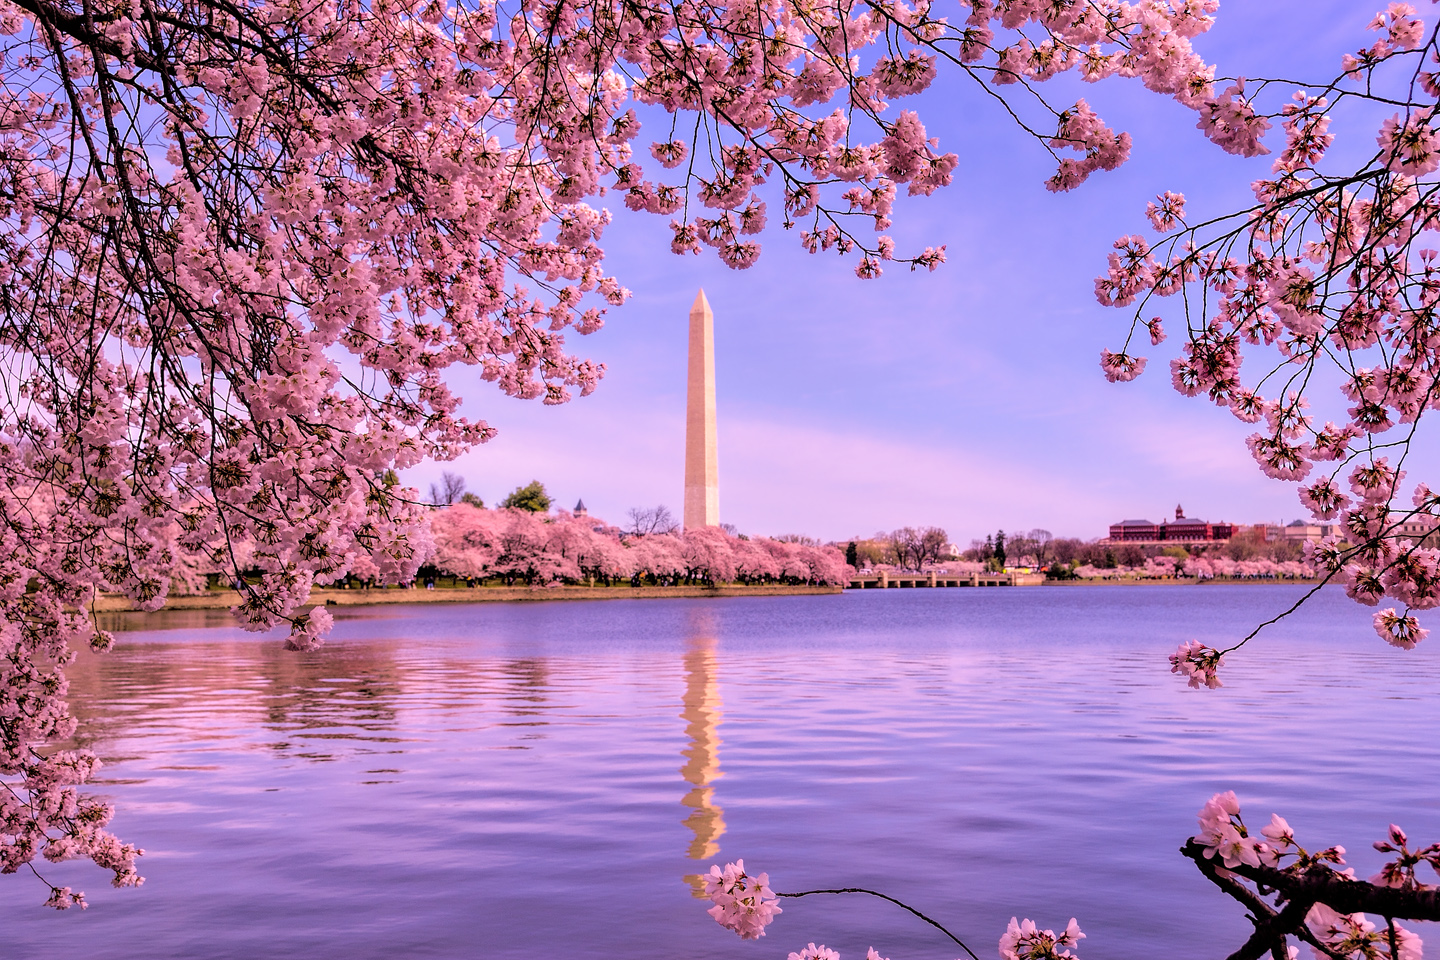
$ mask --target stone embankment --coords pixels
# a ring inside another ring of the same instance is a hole
[[[852,577],[848,582],[849,589],[858,589],[1019,586],[1042,585],[1046,579],[1043,574],[1002,573],[989,572],[962,574],[950,574],[933,572],[904,574],[883,572],[877,574]]]
[[[864,575],[851,578],[847,583],[848,589],[1024,586],[1045,585],[1068,586],[1103,585],[1250,584],[1317,584],[1323,582],[1319,578],[1195,577],[1135,578],[1048,579],[1042,573],[986,573],[951,575],[941,573],[905,574],[882,573],[878,575]]]
[[[465,587],[344,589],[314,589],[309,597],[315,605],[340,606],[409,603],[466,603],[508,601],[585,600],[612,599],[824,595],[841,593],[841,586],[740,585],[730,584],[715,587],[695,586],[651,586],[633,587],[627,586],[560,586],[539,588],[490,586],[470,588]],[[165,610],[227,609],[237,602],[236,593],[228,590],[214,590],[203,594],[168,597]],[[106,595],[98,598],[95,605],[96,612],[133,611],[133,605],[126,597]]]
[[[1117,586],[1140,585],[1203,585],[1207,584],[1222,585],[1238,584],[1257,585],[1284,585],[1289,584],[1314,585],[1326,582],[1320,577],[1209,577],[1201,578],[1180,576],[1163,578],[1085,578],[1061,580],[1048,580],[1046,584],[1062,586],[1111,585]]]

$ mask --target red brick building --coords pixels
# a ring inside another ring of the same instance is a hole
[[[1233,526],[1227,523],[1213,523],[1198,519],[1185,517],[1181,506],[1177,505],[1174,520],[1157,523],[1146,520],[1124,520],[1110,526],[1109,541],[1119,543],[1182,543],[1229,540],[1233,533]]]
[[[1147,520],[1132,519],[1119,522],[1110,526],[1109,539],[1115,542],[1154,542],[1160,539],[1160,525]]]

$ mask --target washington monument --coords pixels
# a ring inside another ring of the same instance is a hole
[[[685,529],[719,526],[717,441],[716,437],[716,409],[712,312],[702,288],[698,293],[690,312],[686,436],[685,482],[683,524]]]

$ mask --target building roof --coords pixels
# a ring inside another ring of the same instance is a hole
[[[1154,526],[1158,525],[1151,521],[1143,519],[1129,519],[1120,521],[1117,526]]]
[[[581,511],[586,509],[582,499],[578,500],[574,511]]]

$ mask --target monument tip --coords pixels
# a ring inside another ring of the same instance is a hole
[[[710,307],[708,300],[702,287],[698,289],[697,295],[693,304],[691,312],[710,312]]]

